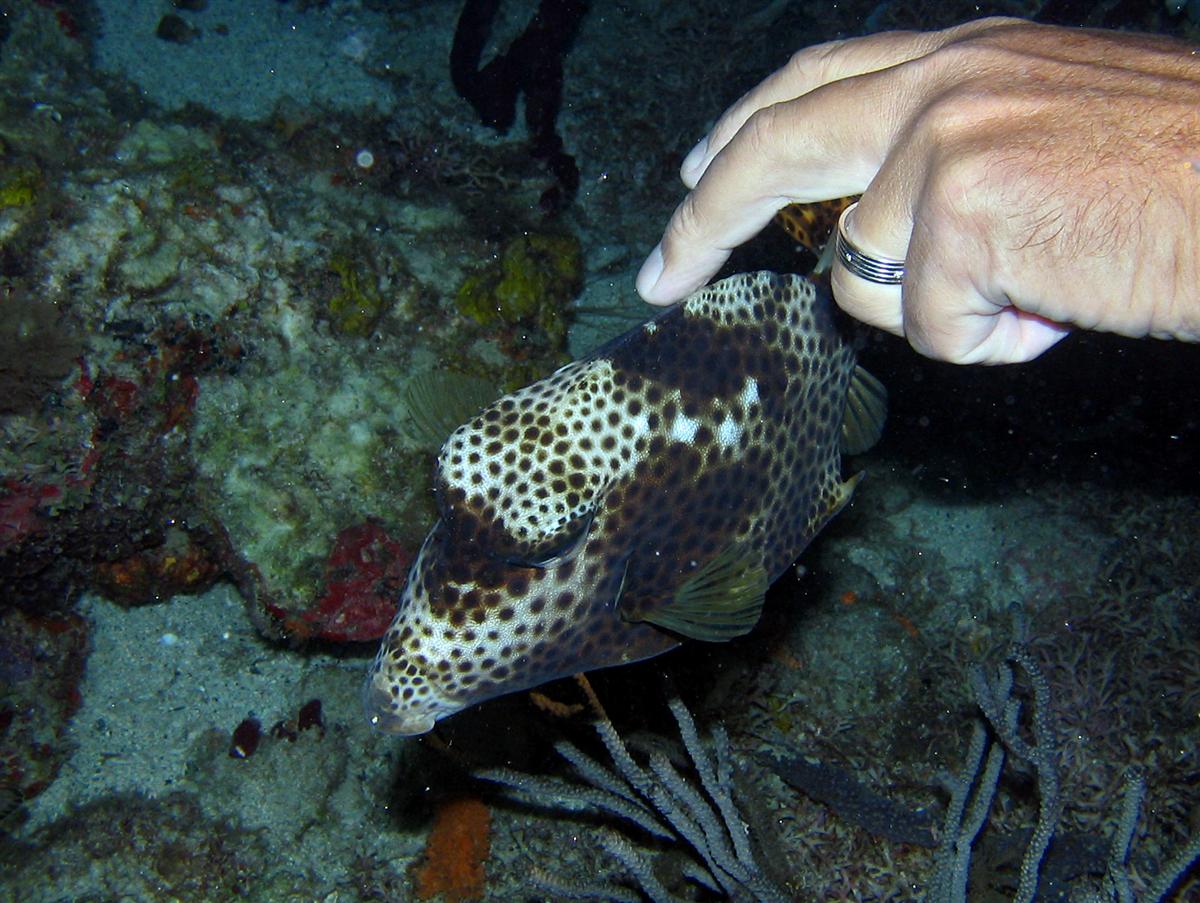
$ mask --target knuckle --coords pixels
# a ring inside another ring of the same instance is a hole
[[[743,95],[728,108],[720,117],[708,134],[710,154],[714,148],[723,148],[737,135],[747,119],[751,117],[760,104],[757,96],[760,90],[761,86]]]
[[[911,114],[908,126],[910,137],[929,147],[942,147],[968,141],[978,135],[991,133],[994,127],[1011,109],[1011,102],[990,72],[995,71],[981,65],[977,53],[957,51],[950,52],[951,57],[969,57],[969,59],[935,60],[929,63],[917,63],[926,70],[918,73],[911,89],[921,97]]]
[[[950,40],[959,40],[983,35],[987,35],[1015,28],[1026,28],[1031,27],[1029,21],[1014,17],[997,15],[980,18],[947,28],[941,33]]]
[[[981,81],[991,84],[1003,84],[1011,75],[1025,72],[1033,62],[1029,52],[1032,36],[1026,32],[1035,26],[1014,27],[1006,21],[1001,21],[981,30],[973,30],[949,40],[923,58],[921,62],[927,63],[935,79],[947,84]]]
[[[760,109],[750,116],[742,130],[742,136],[746,144],[746,151],[757,159],[778,157],[778,149],[784,138],[779,105],[772,105]]]
[[[690,193],[684,198],[675,213],[665,242],[672,247],[665,247],[664,251],[669,254],[675,244],[686,245],[692,241],[700,234],[702,218],[698,209],[694,193]]]
[[[804,48],[793,53],[785,65],[784,70],[790,77],[814,84],[822,84],[841,77],[842,59],[842,49],[847,42],[842,39]]]

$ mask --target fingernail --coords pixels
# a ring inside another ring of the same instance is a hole
[[[686,156],[681,166],[681,175],[686,177],[697,174],[699,169],[707,154],[708,148],[708,137],[704,136],[692,149]]]
[[[650,253],[641,267],[635,282],[638,293],[647,301],[653,301],[653,291],[661,277],[664,269],[664,263],[661,242]]]

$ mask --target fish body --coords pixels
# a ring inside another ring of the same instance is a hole
[[[836,325],[829,295],[801,276],[758,273],[735,276],[697,292],[681,303],[548,377],[494,402],[449,435],[438,457],[434,482],[440,518],[418,552],[393,623],[370,670],[363,697],[372,724],[399,735],[427,732],[437,720],[486,699],[586,670],[632,662],[662,653],[686,638],[725,640],[748,632],[758,619],[766,589],[848,499],[856,479],[840,479],[842,445],[865,447],[877,439],[883,416],[883,388],[860,369]]]
[[[789,204],[776,213],[774,220],[788,235],[793,241],[820,257],[825,249],[841,215],[848,206],[857,200],[859,196],[850,196],[821,202]]]

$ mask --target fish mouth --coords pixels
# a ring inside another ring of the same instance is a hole
[[[363,706],[368,721],[374,729],[387,734],[402,736],[415,736],[429,732],[434,726],[437,719],[435,714],[417,712],[403,713],[396,711],[392,697],[375,684],[373,680],[368,680],[363,690]]]

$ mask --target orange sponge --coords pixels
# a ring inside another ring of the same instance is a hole
[[[455,798],[443,802],[438,808],[426,845],[424,859],[415,872],[415,895],[420,900],[431,900],[439,896],[444,903],[464,903],[481,899],[484,892],[486,876],[484,867],[490,851],[490,809],[478,798]]]

